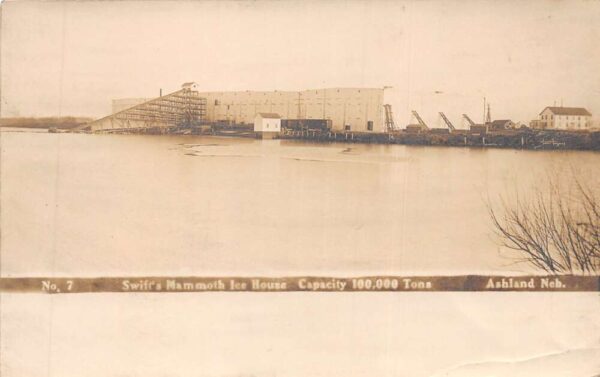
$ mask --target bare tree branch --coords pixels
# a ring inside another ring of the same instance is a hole
[[[524,260],[538,268],[552,274],[595,274],[600,272],[600,202],[591,190],[576,179],[574,193],[569,195],[561,190],[557,182],[549,179],[547,192],[536,190],[526,201],[518,198],[509,204],[504,197],[499,210],[495,210],[488,200],[488,210],[493,226],[502,246],[520,252]]]

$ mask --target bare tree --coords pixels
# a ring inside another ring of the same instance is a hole
[[[522,260],[530,263],[536,267],[553,274],[600,274],[600,203],[592,190],[575,180],[574,188],[565,193],[556,182],[549,180],[549,188],[546,192],[538,191],[524,199],[519,198],[510,202],[503,198],[500,213],[488,204],[489,212],[496,231],[503,246],[517,251],[522,256]]]

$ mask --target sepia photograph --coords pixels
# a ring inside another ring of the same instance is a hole
[[[318,0],[136,0],[5,0],[0,3],[0,376],[105,377],[233,377],[512,376],[599,377],[600,369],[600,0],[408,0],[404,1]]]

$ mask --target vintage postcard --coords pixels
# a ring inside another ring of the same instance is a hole
[[[1,376],[204,377],[541,376],[600,377],[600,1],[429,0],[415,1],[58,1],[4,0],[0,6],[0,368]]]

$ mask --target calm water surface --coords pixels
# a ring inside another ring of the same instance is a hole
[[[63,134],[2,131],[1,136],[2,273],[6,276],[31,275],[236,274],[247,275],[399,273],[501,273],[530,271],[527,265],[515,264],[510,254],[498,247],[487,213],[486,200],[517,189],[541,186],[549,170],[568,180],[573,169],[588,179],[597,180],[600,154],[591,152],[528,151],[315,143],[207,137]]]
[[[0,132],[2,275],[122,275],[209,274],[272,275],[307,274],[527,272],[527,268],[500,253],[491,232],[485,198],[542,183],[546,172],[581,171],[586,178],[596,179],[600,154],[575,152],[542,152],[309,143],[218,138],[126,136]],[[523,293],[428,293],[418,294],[360,293],[296,294],[276,293],[35,295],[1,294],[0,347],[3,351],[2,376],[141,376],[220,377],[433,376],[496,375],[502,369],[505,375],[590,376],[598,370],[600,314],[597,294]]]

